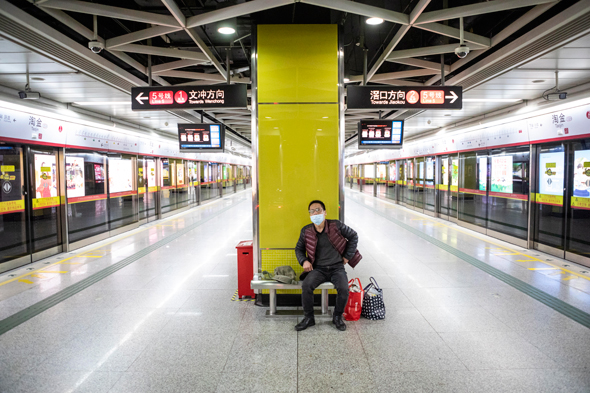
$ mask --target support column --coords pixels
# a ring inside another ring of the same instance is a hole
[[[280,265],[291,265],[299,275],[303,271],[297,262],[293,250],[302,227],[310,222],[307,210],[310,200],[321,199],[325,204],[329,219],[341,219],[341,211],[344,182],[340,112],[341,77],[339,67],[340,54],[337,25],[261,25],[256,28],[255,47],[253,53],[253,105],[252,136],[254,163],[253,173],[255,266],[260,270],[272,271]]]

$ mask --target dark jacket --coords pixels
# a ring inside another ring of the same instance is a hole
[[[347,263],[354,268],[362,258],[357,248],[358,240],[358,235],[354,230],[337,220],[326,220],[326,224],[324,230],[327,234],[330,241],[333,246],[343,257],[350,261]],[[313,266],[315,259],[315,253],[318,240],[314,224],[309,224],[302,228],[299,239],[295,248],[296,257],[301,266],[307,259]]]

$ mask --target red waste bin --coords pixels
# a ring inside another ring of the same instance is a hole
[[[236,246],[238,258],[237,257],[238,269],[238,297],[243,298],[244,296],[255,297],[254,291],[250,287],[250,283],[253,277],[253,240],[248,240],[246,241],[242,241]]]

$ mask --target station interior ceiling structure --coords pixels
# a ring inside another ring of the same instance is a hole
[[[405,119],[406,138],[415,138],[466,123],[482,117],[514,110],[542,97],[543,93],[556,85],[555,71],[559,71],[559,89],[570,92],[587,90],[590,82],[590,3],[586,0],[494,0],[481,2],[469,0],[365,0],[358,2],[343,0],[132,0],[95,2],[72,0],[0,0],[0,96],[12,97],[25,88],[28,72],[30,89],[42,93],[39,102],[174,137],[177,123],[220,121],[228,127],[230,140],[226,144],[237,154],[249,156],[252,123],[249,109],[224,110],[135,112],[131,111],[131,86],[148,86],[150,61],[153,86],[226,84],[228,56],[232,83],[250,83],[250,61],[253,29],[259,24],[340,24],[344,53],[344,84],[362,84],[365,55],[367,84],[406,85],[463,85],[463,109],[457,111],[345,110],[345,136],[348,141],[354,140],[359,119]],[[465,58],[456,57],[455,50],[459,44],[461,17],[463,21],[464,39],[471,51]],[[96,55],[87,46],[92,39],[104,43],[104,49]],[[218,34],[218,27],[231,24],[237,30],[231,35]],[[384,22],[375,26],[365,23],[368,17],[382,18]],[[95,32],[93,15],[97,15]]]

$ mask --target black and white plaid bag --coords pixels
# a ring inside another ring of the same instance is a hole
[[[372,276],[370,279],[371,282],[364,288],[365,292],[363,300],[362,307],[361,316],[368,319],[373,320],[380,320],[385,319],[385,307],[383,299],[383,291],[378,285],[375,279]]]

